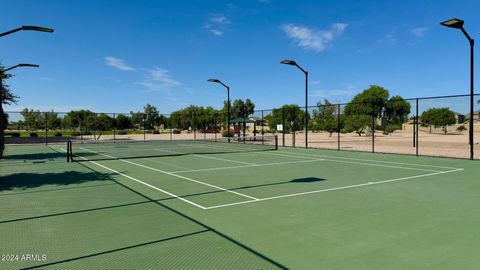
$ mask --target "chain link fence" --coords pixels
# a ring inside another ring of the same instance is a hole
[[[230,136],[267,136],[278,134],[280,146],[337,150],[387,153],[460,158],[470,158],[469,128],[470,120],[474,123],[473,146],[476,159],[480,159],[480,129],[479,104],[475,103],[475,111],[472,117],[469,112],[469,95],[449,96],[407,99],[401,115],[395,115],[390,107],[365,104],[321,104],[307,108],[294,105],[290,105],[268,110],[257,110],[247,116],[232,118],[230,122]],[[135,113],[95,113],[87,111],[64,112],[25,110],[21,112],[6,112],[7,122],[5,133],[5,141],[7,145],[20,144],[39,144],[62,143],[70,139],[83,140],[166,140],[188,139],[197,140],[227,137],[227,115],[224,111],[206,109],[182,113],[163,114],[153,117],[141,112]],[[478,100],[480,95],[474,99]]]

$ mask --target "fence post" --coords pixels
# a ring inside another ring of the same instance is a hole
[[[116,137],[116,127],[117,123],[116,120],[116,116],[114,112],[113,115],[113,124],[114,122],[113,129],[113,139],[115,143]]]
[[[45,112],[45,144],[48,145],[48,112],[49,111]]]
[[[416,98],[416,124],[414,128],[416,128],[416,139],[415,137],[416,143],[416,156],[420,155],[419,154],[419,121],[419,100],[420,99]]]
[[[282,146],[285,147],[285,128],[286,130],[285,123],[285,116],[284,109],[282,106],[282,128],[283,126],[282,131]]]
[[[82,118],[80,118],[80,124],[79,122],[80,126],[80,134],[81,140],[83,143],[83,132],[82,131],[83,127],[82,122]]]
[[[143,133],[144,141],[146,141],[146,128],[145,124],[146,120],[146,116],[147,115],[143,114],[142,123],[143,121]]]
[[[340,118],[340,104],[338,104],[337,107],[337,150],[340,151],[341,149],[341,142],[340,138],[341,130],[340,132],[341,127]]]
[[[173,138],[172,135],[173,131],[172,129],[172,125],[171,114],[168,119],[169,126],[170,136],[170,140],[174,139]]]
[[[265,111],[261,110],[261,121],[262,127],[261,125],[261,130],[262,146],[264,143],[264,123],[265,125],[264,120],[264,112]]]
[[[192,123],[194,135],[194,139],[196,139],[196,119],[195,115],[196,117],[195,111],[192,111],[192,122],[194,123]]]
[[[376,104],[372,103],[372,153],[376,152],[375,151],[375,123],[376,125],[375,120],[375,105]]]
[[[296,146],[295,147],[296,143],[296,134],[295,125],[295,121],[291,121],[291,126],[292,142],[292,147],[295,148]]]

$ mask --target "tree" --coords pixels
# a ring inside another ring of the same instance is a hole
[[[112,118],[106,114],[102,113],[102,114],[95,115],[97,114],[89,115],[86,119],[86,123],[85,125],[88,131],[89,131],[93,134],[94,138],[94,140],[99,140],[103,132],[103,131],[107,131],[112,129],[113,125],[113,121],[114,122]]]
[[[380,86],[373,85],[366,89],[362,93],[358,94],[354,97],[350,103],[345,106],[344,113],[346,115],[364,115],[373,116],[377,118],[380,117],[383,110],[388,100],[389,92],[388,90]]]
[[[7,113],[3,113],[2,116],[3,116],[2,123],[2,127],[0,127],[3,130],[7,129],[9,119],[9,115]]]
[[[48,129],[56,129],[61,127],[62,120],[58,117],[58,113],[56,113],[52,110],[53,111],[47,112],[45,114],[46,120]]]
[[[116,116],[115,123],[115,127],[120,130],[122,130],[129,129],[133,127],[132,123],[131,118],[125,115],[121,114],[120,114]]]
[[[338,131],[337,114],[337,106],[331,104],[326,98],[323,105],[320,101],[317,104],[317,108],[313,112],[313,120],[311,124],[315,129],[326,131],[329,133],[329,136],[332,136],[333,132]]]
[[[444,134],[447,134],[447,125],[451,125],[456,123],[456,120],[455,113],[447,108],[431,108],[430,110],[424,111],[420,117],[420,121],[426,125],[431,127],[432,125],[436,128],[441,127],[443,127]]]
[[[400,96],[396,95],[398,96],[394,96],[389,99],[385,106],[385,113],[391,123],[400,126],[408,120],[408,116],[410,112],[411,108],[411,106],[409,102],[408,102]]]
[[[73,111],[68,112],[66,116],[63,119],[63,125],[72,129],[76,129],[80,131],[86,127],[86,119],[90,116],[94,115],[96,114],[91,111],[87,110],[80,110],[76,111],[72,110]]]
[[[279,109],[274,109],[270,115],[264,116],[271,130],[276,130],[277,125],[281,124],[285,124],[283,128],[285,131],[298,130],[302,130],[305,126],[305,111],[301,110],[299,106],[295,104],[285,104]]]
[[[144,106],[145,124],[145,128],[148,129],[152,129],[157,125],[158,125],[159,118],[160,118],[158,109],[156,107],[149,104],[146,104],[145,108]]]
[[[372,121],[372,117],[371,117],[367,115],[349,115],[345,117],[345,131],[348,132],[356,132],[360,137],[363,132],[367,126],[371,126]]]
[[[19,97],[14,95],[11,91],[8,85],[4,84],[3,85],[3,81],[12,77],[12,75],[3,72],[4,68],[4,66],[0,65],[0,94],[1,98],[0,109],[0,116],[3,120],[4,115],[3,104],[8,104],[17,103]],[[0,159],[3,157],[3,153],[5,148],[4,135],[4,129],[6,128],[6,124],[8,122],[3,122],[1,123],[5,123],[0,126]]]
[[[134,128],[143,129],[144,127],[144,122],[145,114],[142,112],[135,112],[132,111],[130,112],[131,116],[131,121]]]
[[[42,114],[39,110],[35,110],[26,108],[20,112],[23,117],[25,123],[29,131],[30,130],[36,130],[41,127],[44,126],[44,116],[42,116]]]

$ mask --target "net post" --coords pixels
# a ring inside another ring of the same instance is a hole
[[[67,142],[67,163],[70,162],[71,162],[71,142],[69,139]]]
[[[275,150],[278,150],[278,136],[276,133],[274,136],[275,146]]]

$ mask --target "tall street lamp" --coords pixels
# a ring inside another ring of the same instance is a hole
[[[3,72],[5,72],[14,68],[19,67],[38,67],[38,65],[24,64],[20,64],[6,69],[2,71],[1,70],[0,79],[0,160],[3,156],[4,147],[4,133],[2,121],[3,121],[3,108],[2,104],[3,100],[3,88],[2,84],[3,76]],[[53,33],[54,29],[38,26],[26,26],[24,25],[6,32],[0,33],[0,37],[2,37],[16,32],[25,30],[28,31],[36,31],[49,33]]]
[[[0,159],[3,155],[3,152],[5,147],[4,140],[4,125],[3,121],[4,117],[4,113],[2,103],[3,105],[3,77],[5,73],[5,72],[9,71],[18,67],[34,67],[38,68],[39,66],[40,65],[31,64],[27,64],[21,63],[23,64],[18,64],[14,66],[4,69],[5,70],[0,70]],[[5,123],[5,128],[7,125],[7,123]]]
[[[468,40],[470,45],[470,111],[469,132],[470,155],[470,159],[473,160],[474,158],[474,40],[468,34],[463,27],[464,21],[459,19],[454,18],[440,23],[441,25],[452,28],[460,29],[465,36]]]
[[[305,70],[296,63],[295,61],[291,60],[284,60],[279,63],[284,64],[291,65],[295,66],[301,70],[305,75],[305,148],[308,148],[308,71]]]
[[[230,136],[230,90],[229,86],[226,85],[219,80],[217,79],[208,79],[208,82],[217,83],[218,83],[224,86],[227,90],[227,132],[229,138]]]

